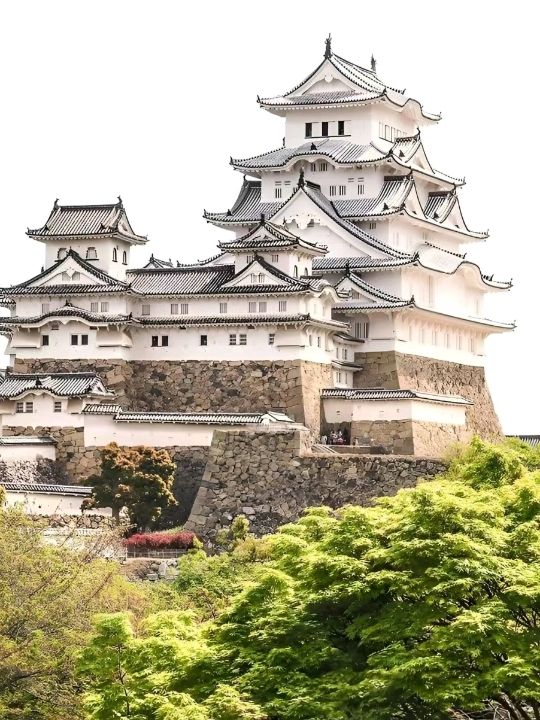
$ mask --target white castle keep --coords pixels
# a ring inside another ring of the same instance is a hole
[[[262,108],[286,119],[283,146],[250,158],[231,159],[231,166],[244,176],[239,195],[228,211],[203,213],[206,220],[220,228],[219,253],[195,264],[158,260],[154,255],[142,269],[131,266],[131,248],[148,242],[132,228],[122,201],[109,205],[62,206],[56,202],[45,224],[27,234],[45,245],[45,265],[40,275],[0,290],[1,302],[10,315],[1,318],[0,331],[9,338],[10,367],[0,387],[0,409],[4,434],[58,434],[59,428],[84,428],[92,417],[92,447],[98,434],[128,444],[142,441],[175,444],[186,427],[286,421],[282,414],[309,427],[316,436],[339,426],[354,442],[396,453],[437,454],[449,443],[476,433],[495,436],[500,430],[484,378],[484,341],[488,335],[512,329],[514,325],[483,317],[484,294],[508,290],[511,283],[494,279],[465,257],[466,245],[485,241],[488,233],[469,230],[460,208],[458,190],[465,182],[432,168],[422,141],[421,129],[440,120],[403,92],[386,85],[378,76],[374,59],[367,70],[333,53],[329,37],[322,62],[303,81],[279,97],[257,99]],[[139,423],[144,429],[136,433],[130,424]]]

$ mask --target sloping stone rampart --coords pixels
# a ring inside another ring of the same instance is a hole
[[[320,389],[332,386],[331,366],[303,361],[280,361],[266,362],[244,361],[173,361],[69,360],[16,360],[14,372],[73,372],[89,370],[99,373],[107,386],[116,393],[116,399],[124,408],[142,411],[237,412],[259,412],[277,408],[289,414],[293,419],[306,425],[317,437],[320,433],[321,410]]]
[[[429,458],[379,455],[312,454],[308,451],[310,435],[306,432],[297,430],[272,433],[227,431],[215,431],[204,476],[186,527],[210,541],[218,530],[229,525],[235,515],[244,514],[249,518],[252,529],[257,535],[273,531],[280,525],[297,519],[303,510],[311,506],[325,505],[335,508],[348,504],[365,505],[377,496],[394,494],[401,488],[414,486],[419,478],[430,478],[447,469],[443,462]]]
[[[443,394],[461,395],[474,403],[466,411],[466,427],[459,434],[461,440],[465,440],[476,434],[488,439],[502,439],[502,431],[486,381],[484,368],[412,355],[390,352],[375,352],[373,353],[355,353],[355,361],[362,366],[362,371],[355,374],[356,386],[364,388],[381,387],[388,389],[414,389]]]

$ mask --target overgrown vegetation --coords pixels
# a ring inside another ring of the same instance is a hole
[[[442,720],[493,718],[500,720],[540,720],[540,452],[515,442],[496,447],[477,440],[456,454],[446,475],[365,508],[311,509],[300,520],[261,540],[250,537],[245,519],[239,517],[219,539],[223,552],[209,557],[197,546],[180,559],[180,575],[174,584],[125,585],[114,564],[72,557],[70,549],[50,549],[37,539],[27,545],[34,532],[10,529],[11,512],[1,512],[0,715],[9,719],[52,720],[81,717],[80,698],[87,720]],[[9,552],[14,541],[21,545],[23,559]],[[88,637],[91,616],[97,611],[93,635]]]
[[[181,610],[154,614],[138,625],[126,614],[103,615],[97,620],[96,634],[82,656],[81,671],[88,684],[86,707],[91,720],[110,718],[218,720],[364,720],[487,717],[539,720],[540,714],[540,457],[534,450],[515,443],[499,448],[477,441],[458,454],[446,476],[383,500],[370,508],[312,509],[299,521],[260,541],[249,538],[235,543],[228,553],[208,558],[199,550],[183,559],[177,588]]]

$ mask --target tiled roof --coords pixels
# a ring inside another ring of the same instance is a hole
[[[299,246],[317,253],[327,253],[327,247],[306,241],[290,232],[284,225],[277,225],[263,218],[259,224],[244,235],[232,241],[224,242],[219,243],[219,247],[225,250],[252,249],[299,247]]]
[[[212,294],[218,292],[221,286],[233,277],[235,273],[233,265],[217,265],[213,266],[193,266],[173,268],[163,268],[158,270],[150,268],[128,271],[127,276],[131,283],[132,291],[144,295],[197,295]]]
[[[416,258],[412,255],[398,258],[374,258],[369,256],[349,257],[334,257],[314,258],[312,265],[314,271],[325,273],[344,271],[348,268],[352,270],[372,271],[375,270],[384,270],[389,268],[400,267],[414,263]]]
[[[339,321],[317,318],[308,313],[289,314],[283,313],[276,314],[255,313],[243,315],[215,315],[199,316],[195,315],[152,317],[145,316],[137,319],[141,326],[201,326],[224,325],[251,325],[264,324],[277,325],[310,323],[323,326],[345,328],[347,323]]]
[[[6,375],[4,380],[0,384],[0,399],[13,399],[31,391],[47,391],[54,395],[62,397],[81,397],[86,395],[111,396],[115,394],[106,389],[98,374],[91,372],[83,372],[79,373],[23,374],[10,373]]]
[[[144,267],[145,269],[150,268],[156,269],[171,268],[175,266],[171,260],[165,261],[167,260],[161,260],[157,258],[156,259],[152,253],[148,263]]]
[[[121,201],[115,204],[90,205],[60,206],[56,201],[47,221],[43,227],[31,230],[29,229],[27,234],[32,237],[70,237],[74,236],[119,234],[137,244],[146,242],[148,238],[134,234]]]
[[[65,257],[59,259],[51,266],[23,283],[5,288],[0,288],[0,295],[54,294],[64,294],[96,292],[108,293],[126,290],[127,284],[107,274],[80,256],[76,251],[69,249]],[[68,283],[56,285],[33,285],[44,280],[49,276],[54,276],[65,262],[72,257],[85,273],[97,279],[100,283],[95,285]]]
[[[338,303],[333,306],[333,310],[338,314],[345,313],[345,314],[349,311],[358,311],[379,310],[394,309],[412,306],[413,302],[410,300],[395,299],[397,300],[386,300],[382,299],[374,302],[364,302],[360,300],[352,300],[345,302]]]
[[[401,210],[413,186],[413,176],[409,175],[396,177],[395,176],[385,177],[380,193],[376,198],[361,198],[350,200],[334,201],[333,204],[338,214],[343,218],[360,218],[395,214]]]
[[[7,492],[26,492],[67,495],[78,496],[89,496],[92,492],[92,487],[75,485],[61,485],[40,483],[10,482],[0,482],[0,484]]]
[[[520,440],[525,443],[533,447],[537,447],[540,446],[540,435],[507,435],[506,437]]]
[[[125,323],[130,321],[132,316],[125,314],[94,313],[82,308],[77,307],[67,302],[63,307],[48,312],[37,316],[10,316],[0,318],[0,324],[9,325],[32,325],[47,320],[51,320],[58,317],[75,317],[83,319],[95,324]]]
[[[121,411],[122,407],[116,404],[100,404],[97,403],[93,404],[86,404],[82,411],[85,414],[97,414],[101,415],[110,414],[114,415]]]
[[[142,412],[118,411],[113,415],[116,422],[137,422],[214,425],[233,425],[256,424],[279,422],[293,423],[291,419],[283,413],[274,412],[258,413],[194,413],[172,412],[168,413],[160,412]],[[83,411],[85,413],[100,414],[98,406],[86,406]],[[106,410],[103,414],[112,414]]]
[[[431,120],[439,120],[440,116],[427,113],[423,110],[421,104],[405,95],[404,91],[397,90],[388,86],[379,79],[374,71],[363,68],[335,54],[330,52],[311,74],[291,90],[281,96],[270,98],[259,99],[259,103],[264,107],[298,107],[315,104],[326,105],[354,103],[378,100],[387,100],[393,104],[402,107],[409,103],[416,105],[424,118]],[[326,63],[337,70],[340,75],[353,85],[355,89],[325,92],[298,94],[301,89]]]
[[[57,445],[56,440],[48,436],[0,436],[0,445],[6,446],[29,445]]]
[[[270,218],[274,215],[284,202],[261,202],[261,185],[259,181],[249,181],[244,179],[240,192],[237,199],[231,209],[226,212],[219,213],[215,213],[204,211],[204,218],[211,222],[245,224],[250,224],[260,221],[261,215]]]
[[[361,278],[353,272],[350,272],[348,276],[347,276],[352,283],[362,291],[373,297],[377,298],[383,301],[393,303],[402,303],[403,299],[382,290],[369,283]]]
[[[323,399],[340,398],[347,400],[404,400],[411,399],[437,403],[465,405],[470,405],[473,403],[461,396],[447,395],[441,395],[422,391],[405,389],[389,390],[378,388],[368,389],[330,388],[321,390],[321,396]]]
[[[243,169],[258,169],[283,167],[296,157],[322,156],[327,157],[339,164],[348,164],[367,163],[379,161],[389,156],[392,152],[384,152],[371,143],[364,145],[358,145],[342,138],[318,138],[294,148],[288,148],[284,147],[249,158],[243,159],[231,159],[231,164],[235,167]]]

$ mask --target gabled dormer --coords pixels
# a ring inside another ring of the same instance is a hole
[[[130,250],[132,245],[138,245],[147,243],[147,238],[136,234],[129,221],[120,197],[116,204],[63,206],[56,201],[46,223],[40,228],[27,231],[28,236],[45,243],[46,247],[46,267],[50,267],[56,262],[64,258],[71,249],[94,266],[116,278],[123,279],[130,262]]]

